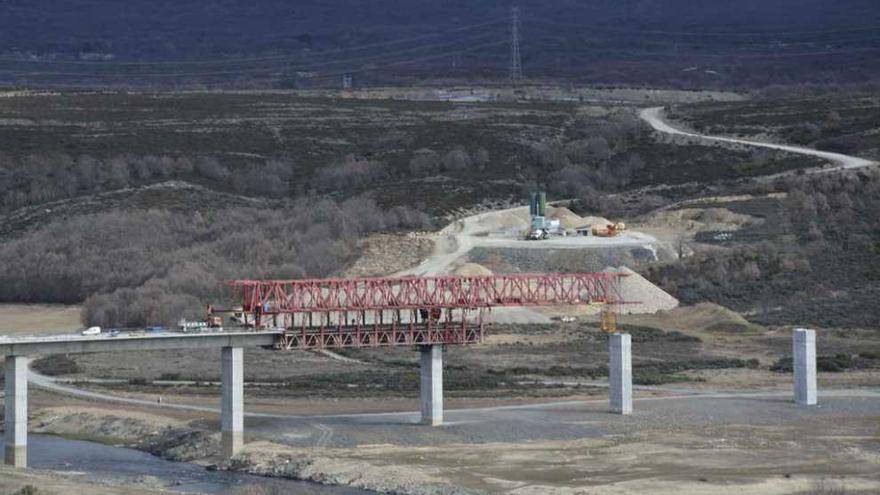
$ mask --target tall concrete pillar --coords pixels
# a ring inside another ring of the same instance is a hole
[[[28,425],[27,408],[27,377],[28,369],[27,358],[23,356],[6,356],[5,385],[5,463],[12,466],[23,468],[27,466],[27,429]]]
[[[221,351],[221,377],[222,387],[221,410],[221,434],[222,452],[225,457],[232,457],[239,451],[243,444],[243,349],[239,347],[223,347]]]
[[[793,334],[793,360],[794,382],[794,394],[795,402],[800,405],[817,405],[816,345],[815,331],[806,329],[794,329]]]
[[[631,352],[631,335],[615,333],[609,336],[609,399],[612,412],[627,415],[632,413],[632,375]]]
[[[429,345],[421,347],[421,378],[420,382],[421,390],[421,409],[422,423],[427,425],[436,426],[441,425],[443,421],[442,347],[441,345]]]

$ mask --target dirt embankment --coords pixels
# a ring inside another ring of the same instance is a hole
[[[228,464],[229,469],[258,475],[310,481],[326,484],[339,485],[385,493],[394,493],[410,495],[452,495],[474,493],[455,485],[448,478],[437,476],[442,470],[395,463],[394,458],[382,459],[384,453],[397,452],[399,448],[391,446],[369,446],[356,449],[309,449],[293,448],[269,442],[255,442],[246,446],[244,451]],[[431,448],[415,449],[427,451]]]
[[[384,234],[375,234],[361,241],[358,246],[361,251],[361,255],[355,263],[341,275],[347,277],[361,277],[382,276],[416,266],[431,254],[434,249],[434,241],[426,236],[414,233],[404,235]]]
[[[787,466],[777,471],[767,466],[779,465],[777,460],[791,455],[789,449],[802,447],[801,442],[791,442],[787,430],[757,429],[732,424],[703,432],[650,431],[617,437],[521,443],[450,444],[430,447],[372,445],[351,449],[306,450],[265,442],[251,444],[231,463],[230,468],[255,474],[301,479],[392,493],[415,495],[436,495],[474,493],[550,494],[555,495],[645,493],[688,495],[711,493],[734,495],[745,493],[777,494],[833,492],[813,491],[825,486],[839,491],[833,493],[870,493],[879,486],[870,468],[876,457],[869,452],[866,441],[858,439],[845,440],[848,450],[839,457],[829,457],[820,449],[805,452]],[[840,434],[851,434],[870,428],[865,422],[833,428]],[[810,440],[830,448],[839,439],[822,437]],[[815,424],[800,424],[795,429],[806,429]],[[828,480],[830,473],[846,474]]]
[[[70,438],[79,438],[98,442],[135,448],[169,460],[193,462],[208,462],[220,453],[219,435],[206,429],[199,421],[188,422],[148,413],[129,411],[110,412],[106,409],[95,407],[52,407],[39,410],[29,419],[31,432],[53,434]]]

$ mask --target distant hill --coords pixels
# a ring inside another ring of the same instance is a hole
[[[55,86],[59,85],[181,87],[216,85],[227,87],[325,87],[342,85],[342,74],[352,74],[355,86],[450,81],[503,81],[507,74],[511,3],[494,0],[457,0],[440,2],[423,0],[265,0],[254,2],[191,0],[186,2],[131,0],[0,0],[0,85]],[[808,82],[862,82],[876,79],[880,69],[880,4],[875,0],[610,0],[570,1],[520,0],[523,62],[526,78],[563,80],[582,83],[741,88]]]

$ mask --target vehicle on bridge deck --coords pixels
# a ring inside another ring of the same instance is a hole
[[[97,326],[93,326],[86,329],[81,332],[82,335],[90,336],[99,335],[101,334],[101,327]]]

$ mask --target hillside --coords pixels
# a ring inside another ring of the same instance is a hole
[[[305,97],[286,94],[186,93],[74,93],[18,95],[0,99],[0,142],[16,143],[0,152],[0,186],[5,212],[68,198],[180,179],[220,191],[261,198],[286,198],[329,195],[341,198],[359,194],[374,194],[377,203],[388,206],[411,206],[439,216],[489,200],[520,200],[526,189],[542,186],[561,197],[578,197],[584,184],[602,190],[735,179],[818,165],[816,161],[790,155],[657,141],[630,104],[584,105],[573,102],[432,102]]]

